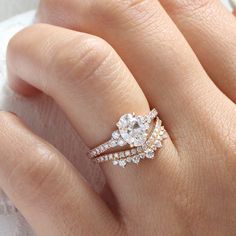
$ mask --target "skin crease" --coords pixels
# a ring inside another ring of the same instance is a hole
[[[151,161],[145,160],[138,166],[131,165],[124,169],[116,168],[107,163],[102,166],[107,182],[110,199],[98,196],[58,151],[49,144],[33,134],[13,115],[4,112],[0,113],[0,133],[1,137],[0,154],[0,185],[39,235],[198,235],[236,235],[236,181],[235,172],[236,149],[235,62],[235,18],[221,7],[217,1],[161,1],[162,5],[155,0],[145,1],[131,0],[109,1],[43,0],[39,6],[38,21],[49,24],[37,24],[26,29],[19,33],[11,40],[8,50],[8,68],[11,85],[15,90],[24,94],[34,94],[39,90],[53,97],[63,110],[88,146],[92,147],[107,139],[114,128],[114,123],[122,114],[132,111],[142,115],[149,110],[149,106],[157,108],[170,136],[158,154],[156,159]],[[12,179],[18,179],[14,185]]]

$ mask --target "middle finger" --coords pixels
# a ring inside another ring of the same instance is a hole
[[[198,118],[202,115],[204,118],[209,116],[207,108],[205,113],[204,110],[208,103],[214,109],[212,104],[221,104],[224,99],[222,95],[209,78],[189,45],[158,1],[154,0],[147,1],[143,0],[113,1],[104,0],[98,1],[92,0],[88,1],[72,0],[67,1],[59,0],[42,0],[39,8],[38,17],[40,21],[50,23],[91,33],[100,36],[110,43],[124,60],[139,83],[151,105],[158,108],[168,127],[170,134],[175,137],[176,145],[180,144],[178,137],[189,139],[189,135],[186,135],[186,127],[192,127],[199,129],[199,125],[202,121]]]

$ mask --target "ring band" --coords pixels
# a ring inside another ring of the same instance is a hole
[[[142,116],[137,116],[133,113],[134,114],[126,114],[122,116],[117,124],[118,130],[114,131],[110,140],[89,151],[88,154],[89,158],[93,160],[94,162],[99,163],[110,161],[115,165],[119,166],[124,167],[129,163],[133,163],[138,164],[142,158],[153,159],[155,155],[156,150],[162,147],[162,143],[165,138],[167,138],[167,134],[161,120],[157,117],[158,113],[154,108],[148,115]],[[112,153],[106,153],[109,149],[114,148],[118,146],[124,146],[129,144],[130,148],[126,150]],[[157,122],[153,125],[154,120]]]

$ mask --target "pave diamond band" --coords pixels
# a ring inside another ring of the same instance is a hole
[[[158,117],[158,112],[154,109],[147,115],[143,116],[137,116],[134,114],[126,114],[122,116],[117,124],[118,129],[112,133],[111,139],[105,143],[89,151],[88,155],[90,159],[97,163],[101,163],[111,161],[113,165],[117,165],[121,167],[125,167],[129,163],[133,163],[137,164],[143,159],[153,159],[155,156],[155,151],[161,148],[164,139],[168,137],[161,120]],[[126,146],[130,146],[125,150],[111,153],[107,153],[108,150],[112,148],[118,147],[119,146],[121,147]]]
[[[126,114],[122,116],[116,125],[117,125],[118,129],[112,133],[112,136],[110,140],[89,151],[87,155],[91,158],[94,158],[104,153],[108,150],[119,146],[122,147],[126,145],[130,145],[130,147],[135,147],[142,146],[146,141],[148,136],[148,132],[150,128],[152,121],[156,118],[158,114],[155,108],[147,115],[143,116],[137,116],[133,113],[134,114]]]

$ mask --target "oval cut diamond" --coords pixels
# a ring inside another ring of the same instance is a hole
[[[123,116],[122,116],[117,124],[121,136],[126,142],[132,146],[140,146],[144,144],[147,138],[147,134],[149,127],[149,125],[147,121],[141,116],[136,116],[131,114],[127,114]]]

